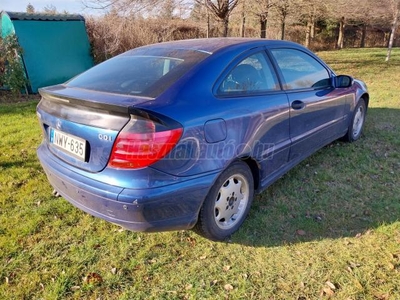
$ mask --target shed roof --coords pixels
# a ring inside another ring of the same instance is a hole
[[[78,14],[46,14],[42,13],[40,14],[36,13],[32,13],[14,12],[5,11],[2,13],[6,13],[9,16],[11,20],[17,20],[50,21],[84,21],[84,17]]]

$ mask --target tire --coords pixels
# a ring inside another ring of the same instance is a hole
[[[199,218],[197,223],[195,229],[199,234],[209,239],[216,241],[222,241],[234,233],[241,226],[247,215],[254,197],[254,183],[251,171],[247,164],[241,161],[237,161],[228,167],[218,178],[210,190],[204,202],[199,214]]]
[[[360,99],[356,106],[347,132],[343,139],[348,142],[353,142],[359,139],[361,136],[364,126],[366,114],[367,111],[365,101],[362,99]]]

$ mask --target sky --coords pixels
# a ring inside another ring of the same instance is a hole
[[[70,13],[89,15],[89,14],[96,15],[101,14],[101,11],[88,9],[83,5],[81,0],[0,0],[0,11],[26,12],[26,7],[30,2],[34,7],[36,12],[43,11],[44,7],[53,5],[52,6],[56,7],[57,11],[60,12],[68,11]]]

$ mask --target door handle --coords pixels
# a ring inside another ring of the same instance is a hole
[[[293,101],[291,105],[292,109],[296,110],[300,110],[304,108],[305,107],[305,103],[299,100],[294,100],[296,101]]]

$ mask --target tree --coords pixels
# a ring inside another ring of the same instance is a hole
[[[26,8],[26,12],[29,14],[31,14],[35,13],[35,9],[33,5],[30,3],[29,3]]]
[[[274,6],[279,18],[281,29],[281,40],[284,40],[285,36],[286,20],[289,14],[291,6],[291,0],[277,0],[276,5]]]
[[[228,36],[229,22],[229,18],[232,12],[238,4],[240,0],[215,0],[217,1],[209,0],[204,0],[204,2],[201,0],[196,0],[197,3],[202,4],[208,8],[223,24],[223,36],[226,37]]]
[[[393,16],[393,21],[390,36],[387,54],[385,61],[387,62],[390,60],[391,52],[393,45],[395,33],[398,26],[399,16],[400,18],[400,0],[393,0],[391,1],[392,7],[391,5]]]
[[[390,22],[388,18],[388,7],[389,5],[387,0],[381,0],[378,6],[375,0],[355,0],[354,7],[349,14],[349,23],[360,28],[361,28],[361,36],[359,46],[363,48],[365,47],[367,36],[368,31],[368,27],[373,27],[380,26],[386,23],[386,27]]]
[[[211,26],[210,13],[209,9],[205,6],[203,2],[199,2],[195,1],[191,10],[190,17],[191,20],[197,23],[204,23],[204,20],[206,20],[206,26],[205,33],[206,31],[206,36],[208,39],[211,35]]]
[[[362,26],[362,32],[360,42],[360,46],[364,46],[367,32],[367,26],[377,23],[383,23],[383,20],[387,18],[387,2],[393,0],[381,0],[378,6],[375,0],[352,0],[352,4],[350,6],[348,0],[330,0],[326,2],[326,13],[324,14],[325,18],[338,22],[338,36],[336,45],[337,49],[341,49],[344,47],[345,35],[345,29],[347,25],[351,25],[359,27]]]
[[[254,12],[258,19],[260,26],[260,37],[262,38],[266,38],[267,23],[269,15],[270,10],[274,5],[274,4],[273,0],[260,0],[255,3],[254,10]]]
[[[341,17],[339,21],[339,32],[337,41],[336,46],[337,49],[342,49],[344,46],[344,32],[346,24],[345,23],[345,17]]]
[[[312,39],[315,37],[315,25],[318,20],[323,19],[326,14],[326,7],[324,1],[304,0],[297,0],[296,6],[296,10],[299,16],[298,17],[302,22],[305,26],[306,30],[304,46],[309,47]]]

